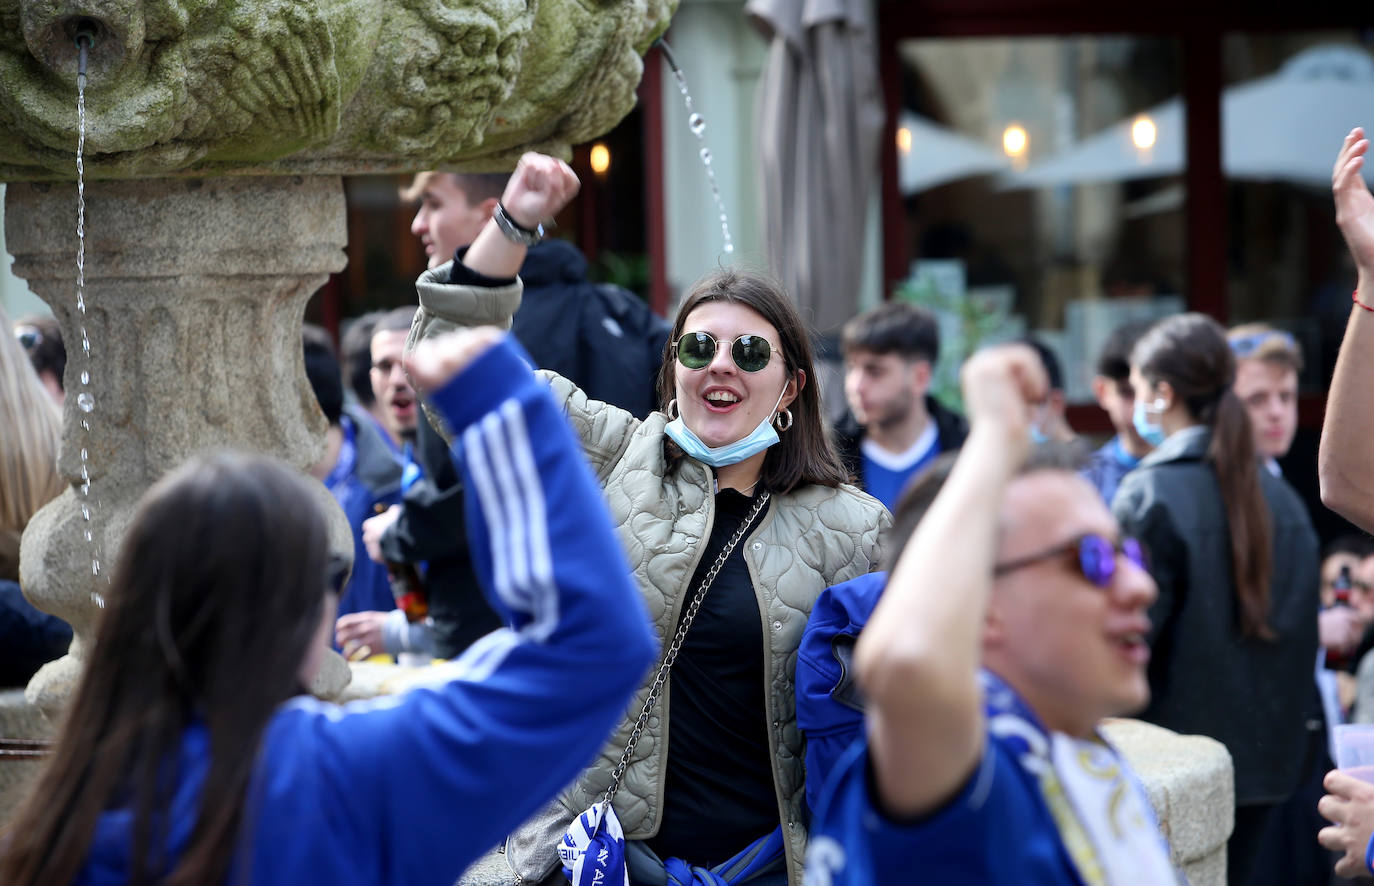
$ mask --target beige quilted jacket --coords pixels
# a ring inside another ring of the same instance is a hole
[[[806,486],[776,497],[741,546],[757,594],[764,639],[770,746],[780,819],[784,828],[790,884],[800,884],[805,843],[803,739],[796,726],[793,689],[795,656],[812,604],[823,589],[874,570],[880,561],[879,537],[891,520],[882,504],[853,487]],[[664,451],[665,416],[656,412],[642,422],[618,408],[589,398],[563,377],[547,373],[556,399],[563,405],[603,486],[613,519],[662,643],[672,636],[714,521],[713,479],[709,469],[687,458],[670,469]],[[556,842],[571,819],[603,796],[648,692],[656,667],[645,678],[622,723],[590,769],[508,843],[508,860],[522,880],[535,883],[557,867]],[[671,676],[638,744],[614,803],[627,838],[649,838],[658,832],[664,787],[667,723],[671,707]],[[425,274],[419,282],[420,308],[407,346],[443,330],[480,323],[506,325],[519,300],[519,286],[490,288],[459,287],[432,282],[447,277],[447,266]]]

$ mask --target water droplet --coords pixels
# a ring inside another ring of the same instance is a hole
[[[81,476],[83,481],[89,481],[89,475],[88,468],[83,464],[81,471]]]
[[[89,413],[94,409],[95,403],[93,396],[89,393],[83,392],[77,396],[77,404],[82,411]]]
[[[94,539],[91,531],[88,529],[84,531],[84,535],[85,541],[90,542]]]
[[[90,512],[88,507],[84,503],[81,507],[81,512],[84,520],[89,521],[90,519]]]
[[[102,596],[96,592],[91,592],[91,601],[99,608],[105,608],[105,602]]]
[[[83,419],[81,423],[83,430],[89,431],[90,427],[89,422]]]
[[[702,162],[708,166],[710,166],[712,159],[710,150],[706,148],[703,148],[699,151]]]
[[[724,224],[728,222],[728,219],[725,213],[720,213],[719,220]]]
[[[694,113],[689,117],[688,124],[691,132],[698,137],[702,136],[706,127],[704,119],[699,113]]]
[[[100,565],[98,560],[93,558],[92,561],[92,575],[99,575],[100,569]]]
[[[83,495],[89,496],[90,488],[91,485],[88,479],[79,488]]]
[[[77,301],[77,305],[79,310],[84,314],[85,312],[85,303],[84,296],[78,292]]]
[[[734,252],[734,245],[730,242],[726,242],[723,247],[724,252],[728,254]]]
[[[83,385],[89,384],[90,380],[89,372],[83,370],[80,375],[80,380]]]
[[[80,453],[81,460],[84,462],[88,460],[88,452],[84,447]]]

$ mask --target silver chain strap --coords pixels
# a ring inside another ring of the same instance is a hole
[[[688,608],[664,657],[624,751],[612,774],[612,780],[602,801],[603,815],[614,799],[634,748],[641,736],[651,713],[656,704],[668,674],[678,654],[708,590],[726,561],[748,530],[769,499],[769,492],[764,491],[705,576]]]

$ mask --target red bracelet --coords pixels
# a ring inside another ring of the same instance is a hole
[[[1352,302],[1359,307],[1369,312],[1374,313],[1374,308],[1361,302],[1358,298],[1358,289],[1352,293]]]

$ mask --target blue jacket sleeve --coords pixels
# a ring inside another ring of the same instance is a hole
[[[474,859],[494,845],[584,768],[626,711],[626,705],[656,655],[656,642],[597,485],[565,420],[509,338],[479,358],[433,399],[456,432],[469,503],[468,532],[478,573],[493,603],[513,626],[484,637],[456,662],[434,667],[435,683],[398,697],[337,707],[299,698],[282,709],[268,727],[257,771],[254,882],[357,882],[450,885]],[[269,838],[281,833],[293,834],[288,842]]]
[[[887,573],[878,572],[866,574],[824,590],[813,606],[797,654],[795,689],[797,724],[806,737],[805,764],[806,775],[805,790],[808,805],[813,811],[817,808],[820,792],[843,753],[863,734],[864,700],[855,682],[851,656],[854,644],[886,585]]]

